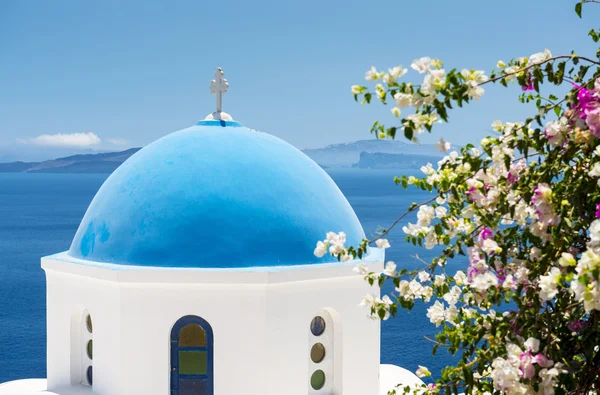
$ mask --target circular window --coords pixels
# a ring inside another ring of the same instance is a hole
[[[322,389],[325,383],[325,373],[321,370],[317,370],[312,374],[311,379],[311,387],[315,390],[317,390]]]
[[[86,320],[86,326],[89,333],[92,333],[93,331],[92,320],[90,315],[87,315]]]
[[[315,363],[319,363],[324,359],[325,355],[325,349],[324,345],[320,343],[317,343],[312,346],[310,354],[311,356],[311,360]]]
[[[86,351],[87,351],[87,355],[90,360],[93,359],[93,345],[92,340],[89,340],[87,344]]]
[[[87,381],[90,386],[94,385],[93,384],[93,371],[92,366],[90,366],[87,368],[86,375]]]
[[[311,331],[314,336],[320,336],[324,331],[326,326],[325,321],[321,316],[314,317],[311,323]]]

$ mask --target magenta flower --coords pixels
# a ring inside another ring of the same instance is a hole
[[[581,320],[577,320],[575,321],[569,322],[569,324],[567,325],[569,329],[570,330],[574,332],[579,332],[587,327],[587,323]]]
[[[529,91],[534,90],[534,86],[533,79],[530,73],[528,73],[526,82],[527,84],[528,85],[524,86],[521,87],[522,91]]]
[[[600,218],[600,204],[596,204],[596,210],[595,214],[596,218]]]
[[[491,238],[492,234],[492,230],[488,228],[485,228],[480,232],[479,237],[479,241],[487,240],[487,239]]]

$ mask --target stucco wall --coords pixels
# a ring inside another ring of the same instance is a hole
[[[73,342],[72,319],[84,308],[92,315],[94,327],[94,393],[105,395],[163,395],[169,393],[170,346],[169,338],[173,324],[184,315],[198,315],[210,323],[214,334],[214,395],[237,394],[255,395],[276,394],[305,395],[309,393],[309,322],[320,309],[328,308],[338,313],[340,322],[334,342],[342,364],[337,364],[335,393],[347,395],[377,395],[379,379],[379,322],[366,318],[366,311],[357,306],[365,292],[377,292],[378,288],[369,288],[361,277],[352,272],[352,265],[298,268],[276,272],[234,272],[190,270],[176,271],[118,268],[108,265],[87,265],[55,256],[43,259],[48,285],[48,389],[52,390],[72,384],[75,371],[70,354]],[[382,270],[379,264],[371,264],[374,270]]]

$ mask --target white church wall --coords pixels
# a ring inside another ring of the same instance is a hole
[[[379,322],[368,319],[365,310],[357,306],[366,292],[378,293],[378,287],[372,288],[359,276],[354,275],[349,277],[334,278],[282,283],[271,286],[269,290],[268,313],[269,338],[272,345],[270,349],[270,368],[272,372],[269,382],[269,394],[280,394],[283,387],[289,395],[305,395],[310,393],[331,395],[325,392],[310,392],[309,351],[309,337],[311,320],[321,310],[325,308],[335,311],[342,323],[341,328],[342,338],[335,338],[334,352],[340,352],[342,359],[341,374],[334,369],[334,395],[362,395],[376,395],[378,390],[378,374],[380,355],[379,349],[380,333]],[[372,270],[382,270],[375,266]]]
[[[120,393],[129,395],[168,394],[170,390],[170,336],[173,325],[182,317],[189,315],[199,316],[211,325],[214,336],[214,394],[264,394],[265,369],[264,348],[266,334],[265,321],[265,300],[266,294],[264,285],[164,284],[122,284],[122,301],[123,309],[121,337],[128,340],[123,344],[121,356],[124,366],[128,366],[128,380]]]
[[[81,362],[77,363],[77,357],[82,358],[81,348],[82,342],[73,322],[73,319],[83,318],[84,310],[90,313],[93,319],[94,333],[93,342],[94,346],[93,369],[94,392],[101,394],[118,394],[122,376],[119,359],[114,357],[120,350],[119,321],[120,302],[117,287],[109,282],[97,280],[92,278],[46,270],[47,286],[47,363],[48,389],[52,390],[73,385],[82,385],[80,372]]]
[[[80,353],[81,342],[73,333],[73,317],[82,316],[84,310],[91,314],[93,321],[93,348],[94,393],[101,395],[162,395],[170,392],[170,336],[173,325],[182,317],[189,315],[199,316],[211,325],[214,336],[214,394],[279,395],[283,392],[290,395],[308,395],[310,386],[309,351],[310,321],[325,308],[339,324],[335,324],[332,392],[317,392],[313,395],[375,395],[378,390],[380,323],[367,318],[365,309],[357,306],[365,293],[378,293],[378,287],[370,287],[361,277],[352,272],[353,264],[258,270],[224,271],[220,270],[136,268],[104,264],[86,264],[62,255],[42,259],[48,283],[48,389],[53,390],[78,381],[77,368],[72,362],[71,349],[75,346]],[[380,271],[382,264],[370,262],[371,270]],[[375,253],[371,260],[383,260],[382,251]]]

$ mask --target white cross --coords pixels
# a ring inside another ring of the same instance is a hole
[[[215,73],[215,79],[211,81],[210,88],[211,94],[216,94],[216,112],[221,114],[222,110],[222,94],[226,93],[228,89],[228,83],[224,76],[223,70],[219,67]]]

